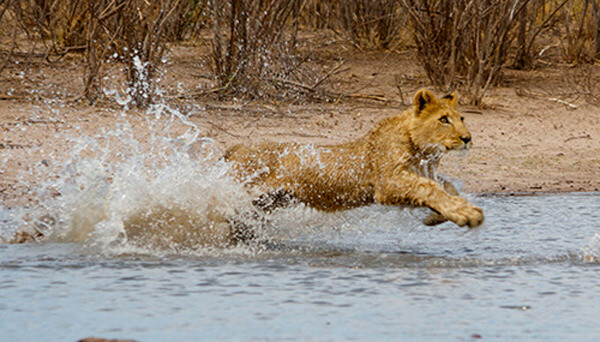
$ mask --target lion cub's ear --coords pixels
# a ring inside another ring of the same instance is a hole
[[[428,106],[437,105],[438,103],[433,93],[430,91],[426,89],[420,89],[415,95],[414,101],[414,105],[417,109],[417,112],[420,112]]]
[[[456,90],[452,92],[452,94],[447,95],[442,98],[445,99],[446,99],[450,105],[452,107],[456,107],[456,105],[458,101],[458,93]]]

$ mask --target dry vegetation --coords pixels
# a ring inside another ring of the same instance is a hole
[[[260,1],[242,0],[0,0],[0,82],[10,83],[13,76],[30,67],[35,62],[50,65],[66,58],[80,67],[81,90],[74,100],[85,99],[92,104],[107,98],[101,89],[109,71],[120,69],[127,88],[122,92],[130,97],[133,105],[143,108],[156,101],[156,81],[164,62],[165,51],[179,44],[205,44],[205,53],[197,56],[198,64],[211,64],[204,89],[170,95],[178,98],[215,95],[219,97],[293,101],[300,99],[337,100],[345,96],[357,96],[334,90],[330,79],[336,77],[343,62],[323,68],[314,67],[314,49],[323,46],[322,42],[300,42],[302,34],[323,37],[325,32],[351,49],[366,51],[414,51],[431,84],[440,90],[460,89],[472,104],[480,104],[487,90],[504,81],[508,69],[533,69],[547,62],[548,48],[554,48],[553,63],[594,65],[600,55],[600,17],[599,0],[355,0],[333,1],[307,0]],[[596,100],[598,90],[593,78],[579,85],[586,97]],[[0,97],[9,98],[9,94],[0,91]],[[377,100],[382,97],[365,97]]]
[[[212,10],[212,29],[213,37],[212,42],[213,72],[218,84],[218,91],[227,94],[243,94],[250,98],[263,98],[278,94],[277,86],[293,78],[298,78],[302,61],[297,57],[296,46],[298,31],[298,18],[304,2],[297,0],[277,0],[255,1],[231,0],[233,1],[215,1]]]

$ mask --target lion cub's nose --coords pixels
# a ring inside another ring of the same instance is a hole
[[[471,137],[469,136],[465,136],[467,137],[461,137],[460,139],[463,141],[465,145],[469,143],[471,141]]]

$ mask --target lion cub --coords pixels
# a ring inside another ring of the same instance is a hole
[[[295,199],[317,209],[328,211],[342,210],[370,204],[424,206],[430,208],[435,212],[423,222],[432,225],[449,220],[460,226],[478,227],[484,220],[483,211],[459,196],[455,188],[448,182],[435,179],[435,170],[446,151],[468,149],[471,145],[471,135],[463,122],[463,117],[456,111],[457,93],[437,99],[430,91],[421,89],[415,94],[413,106],[398,115],[384,119],[370,132],[358,140],[337,145],[305,145],[294,143],[264,143],[252,145],[236,145],[226,152],[225,158],[232,163],[235,176],[262,194],[255,204],[261,208],[268,211]]]

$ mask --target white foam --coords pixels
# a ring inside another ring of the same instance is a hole
[[[182,118],[182,114],[163,105],[150,109],[148,117],[149,129],[153,130],[149,141],[142,142],[135,138],[127,119],[122,117],[115,128],[106,130],[101,137],[82,136],[69,138],[71,148],[68,156],[60,160],[53,160],[54,170],[44,176],[45,181],[38,185],[36,194],[39,204],[33,208],[23,209],[20,218],[27,229],[42,230],[51,242],[80,242],[103,251],[130,250],[134,247],[171,250],[192,249],[223,245],[229,240],[233,221],[240,217],[251,220],[252,198],[246,189],[229,177],[229,165],[215,157],[219,154],[211,139],[201,137],[197,128]],[[172,137],[169,131],[173,120],[190,127],[184,134]]]
[[[591,262],[600,263],[600,233],[596,233],[592,238],[589,243],[588,246],[582,248],[583,254],[583,260],[589,262]]]

